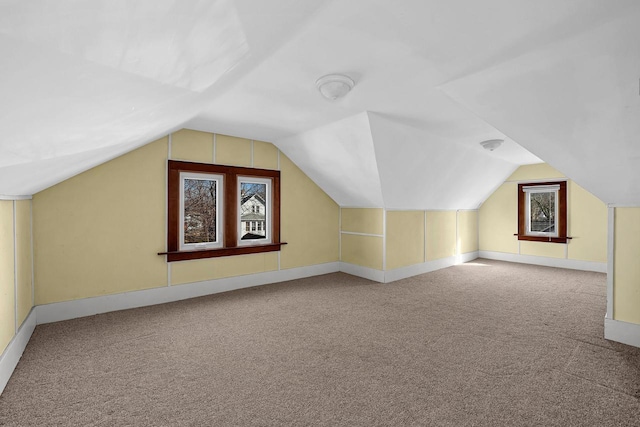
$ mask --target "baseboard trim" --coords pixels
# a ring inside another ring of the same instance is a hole
[[[526,255],[507,253],[479,250],[479,257],[489,259],[511,262],[537,265],[569,269],[607,273],[607,263],[588,261],[568,259]]]
[[[19,329],[17,333],[0,356],[0,394],[2,394],[18,363],[31,337],[36,326],[36,313],[34,309],[32,309]]]
[[[605,318],[604,329],[604,335],[605,339],[622,343],[640,348],[640,324],[636,324],[612,319]]]
[[[466,253],[460,255],[457,263],[459,264],[469,262],[474,260],[478,258],[479,256],[479,251],[474,251]]]
[[[48,304],[35,306],[37,324],[43,324],[83,317],[115,311],[160,304],[256,286],[292,280],[336,272],[340,271],[340,262],[333,262],[309,266],[212,280],[150,289]]]
[[[362,266],[344,262],[340,262],[340,271],[349,274],[359,277],[378,282],[384,283],[385,277],[384,271]]]
[[[395,269],[384,271],[343,262],[340,263],[340,271],[356,276],[382,283],[388,283],[452,266],[471,261],[478,258],[478,251],[474,251],[456,256],[438,259]]]
[[[388,283],[414,276],[449,267],[474,260],[474,259],[478,258],[478,251],[474,251],[456,256],[453,256],[425,262],[420,264],[416,264],[408,266],[390,270],[384,272],[385,283]]]

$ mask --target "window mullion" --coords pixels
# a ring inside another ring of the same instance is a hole
[[[238,205],[237,194],[235,190],[237,183],[237,176],[234,174],[227,174],[225,181],[225,195],[226,197],[224,209],[224,218],[223,222],[224,230],[224,247],[237,247],[237,230],[235,225],[236,223],[235,219],[237,216],[237,203]]]

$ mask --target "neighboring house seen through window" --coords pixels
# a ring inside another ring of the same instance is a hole
[[[252,244],[256,242],[270,242],[271,238],[269,223],[270,223],[271,199],[272,185],[271,180],[252,177],[239,177],[239,197],[240,203],[239,238],[238,245]],[[248,222],[251,224],[250,232],[246,232]]]

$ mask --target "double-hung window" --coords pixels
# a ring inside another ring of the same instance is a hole
[[[567,243],[567,224],[566,181],[558,182],[534,183],[523,183],[518,185],[518,240],[541,241],[559,243]]]
[[[167,261],[175,261],[273,251],[278,251],[283,243],[280,239],[280,171],[187,162],[169,160],[168,165],[168,208],[167,251],[159,254],[167,255]]]

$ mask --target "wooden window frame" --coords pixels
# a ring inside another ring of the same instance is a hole
[[[221,165],[169,160],[168,165],[168,212],[167,235],[167,252],[162,252],[158,255],[167,255],[167,262],[267,252],[279,251],[282,245],[286,243],[280,241],[280,171]],[[187,250],[179,250],[180,176],[181,172],[223,175],[223,203],[222,210],[223,246],[218,248]],[[237,187],[239,176],[270,179],[272,183],[271,199],[272,207],[271,223],[272,231],[272,238],[269,244],[238,245],[238,214],[239,204]]]
[[[552,182],[538,182],[522,183],[518,184],[518,240],[529,241],[549,242],[554,243],[567,243],[569,238],[567,235],[567,181],[554,181]],[[550,186],[559,185],[558,194],[558,217],[556,218],[557,232],[557,236],[539,236],[527,234],[527,215],[526,200],[528,193],[524,191],[523,187]]]

